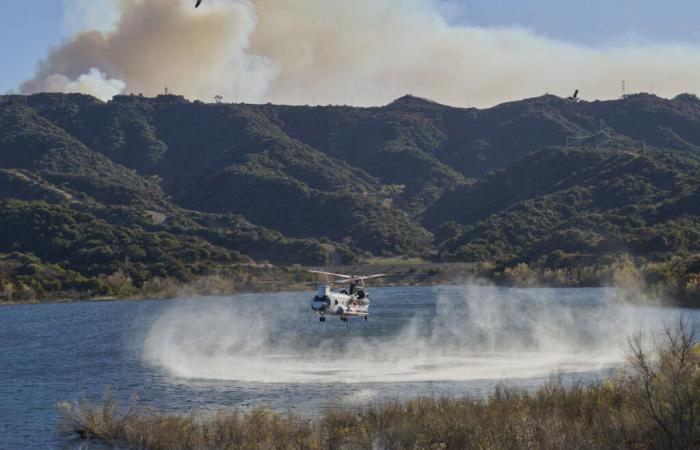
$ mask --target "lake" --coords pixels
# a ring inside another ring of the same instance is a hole
[[[164,301],[124,301],[0,306],[0,449],[77,448],[78,444],[59,435],[57,402],[85,397],[98,402],[109,388],[124,403],[135,393],[141,403],[165,411],[188,412],[230,407],[245,409],[259,405],[312,417],[325,407],[353,408],[375,402],[423,395],[436,396],[488,395],[498,383],[530,389],[537,387],[554,374],[568,381],[598,379],[624,363],[626,339],[635,333],[657,331],[682,316],[700,318],[698,311],[633,305],[620,301],[612,288],[554,289],[517,289],[486,286],[370,288],[371,304],[369,321],[355,320],[343,324],[336,316],[321,324],[309,308],[310,292],[252,294]]]

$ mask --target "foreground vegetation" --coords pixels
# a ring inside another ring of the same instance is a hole
[[[326,410],[317,421],[259,408],[249,412],[222,410],[215,414],[173,415],[139,407],[136,403],[124,411],[111,396],[101,405],[95,406],[86,401],[61,404],[62,428],[69,436],[139,449],[504,449],[688,449],[700,447],[700,355],[696,348],[696,337],[693,327],[681,322],[650,343],[638,336],[629,342],[629,367],[608,379],[597,383],[566,385],[554,379],[534,392],[499,387],[485,399],[418,398],[414,400],[369,406],[356,411]]]

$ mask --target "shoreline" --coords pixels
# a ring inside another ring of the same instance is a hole
[[[290,287],[282,289],[250,289],[210,292],[190,292],[172,296],[152,294],[136,295],[120,297],[112,296],[77,298],[47,298],[28,301],[0,301],[0,307],[7,306],[56,304],[83,303],[103,303],[115,301],[127,301],[131,302],[150,301],[174,301],[197,297],[209,297],[272,293],[297,292],[307,292],[313,296],[314,290],[306,286],[290,284]],[[371,286],[367,288],[411,287],[458,286],[463,285],[488,283],[499,287],[524,289],[529,288],[573,289],[596,288],[615,288],[615,285],[560,286],[544,285],[528,286],[513,284],[493,283],[490,279],[470,278],[461,280],[424,283],[387,283]]]
[[[648,267],[637,265],[629,257],[621,258],[613,263],[570,268],[550,268],[522,263],[509,267],[490,262],[476,263],[454,262],[430,262],[392,258],[384,262],[370,261],[353,264],[322,266],[287,266],[257,265],[254,271],[244,271],[243,275],[224,271],[196,278],[188,283],[168,278],[155,277],[138,287],[132,285],[121,294],[103,295],[92,295],[88,292],[58,292],[55,297],[51,295],[23,300],[0,300],[0,306],[27,304],[98,302],[121,300],[135,301],[150,300],[174,300],[196,296],[208,296],[278,292],[297,292],[313,290],[308,283],[330,281],[331,277],[312,275],[309,270],[319,270],[336,273],[359,274],[384,273],[386,277],[373,280],[367,284],[371,287],[398,286],[412,286],[459,285],[471,283],[484,283],[513,288],[578,288],[611,287],[624,289],[630,295],[654,299],[659,303],[675,306],[700,307],[700,285],[688,282],[688,277],[700,277],[693,273],[667,271],[664,278],[649,282],[648,277],[658,277],[659,265]]]
[[[240,295],[272,293],[288,293],[308,292],[311,297],[315,291],[306,287],[297,287],[299,288],[246,290],[223,292],[205,292],[189,293],[175,296],[139,295],[123,297],[98,297],[78,298],[40,299],[26,302],[18,301],[0,301],[0,307],[9,306],[84,303],[104,303],[118,301],[138,302],[145,301],[175,301],[200,297],[216,297]],[[368,289],[403,287],[417,287],[458,286],[475,285],[487,283],[495,286],[516,289],[540,288],[553,289],[617,288],[613,285],[569,286],[552,286],[546,285],[530,286],[499,284],[492,283],[488,280],[480,279],[472,279],[473,283],[469,283],[470,279],[453,282],[425,283],[395,283],[372,286]]]

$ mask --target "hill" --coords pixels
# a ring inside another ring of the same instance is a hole
[[[643,152],[585,149],[546,149],[523,158],[508,168],[497,172],[472,185],[456,189],[437,202],[424,216],[425,222],[434,227],[449,222],[462,228],[461,232],[442,243],[441,250],[445,258],[463,260],[519,259],[529,261],[561,253],[599,256],[608,253],[628,252],[654,259],[664,259],[677,252],[700,252],[700,208],[700,163],[696,160],[666,151],[650,150]]]
[[[407,95],[383,107],[253,105],[191,102],[174,94],[156,97],[118,96],[106,103],[79,93],[0,97],[0,230],[5,238],[0,249],[7,261],[0,268],[0,280],[16,291],[38,277],[20,278],[27,263],[66,273],[62,280],[80,275],[93,287],[118,274],[136,291],[157,277],[187,282],[207,274],[236,270],[241,274],[260,263],[317,265],[347,263],[366,257],[415,256],[441,261],[493,261],[508,265],[524,263],[557,268],[599,263],[624,252],[648,262],[697,253],[699,225],[700,100],[688,93],[669,100],[642,93],[613,101],[574,102],[548,95],[483,109],[450,107]],[[67,281],[59,287],[37,284],[31,288],[39,292],[82,290]]]

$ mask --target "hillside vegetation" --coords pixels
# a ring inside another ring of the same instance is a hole
[[[493,263],[493,276],[526,264],[528,270],[575,270],[616,262],[623,254],[645,270],[640,276],[672,285],[691,299],[700,288],[700,270],[694,262],[700,249],[700,99],[686,94],[669,100],[642,93],[619,100],[574,103],[550,95],[482,109],[453,108],[408,95],[380,108],[191,103],[180,96],[118,96],[106,103],[79,93],[0,97],[0,255],[0,301],[68,295],[124,295],[138,292],[155,279],[186,283],[203,276],[238,274],[249,280],[262,263],[320,265],[347,263],[374,257],[408,256],[441,261]],[[595,133],[607,130],[595,138],[567,142],[567,138]]]

